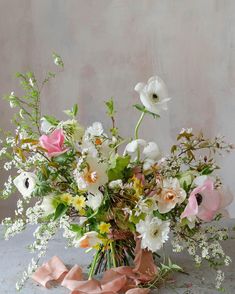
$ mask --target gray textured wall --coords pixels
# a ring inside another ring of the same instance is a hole
[[[137,116],[130,106],[137,102],[138,98],[132,87],[139,81],[144,81],[153,74],[159,74],[167,83],[172,100],[169,111],[160,121],[147,119],[141,133],[147,139],[155,139],[163,149],[168,148],[173,141],[177,132],[183,127],[192,127],[196,130],[202,129],[209,135],[223,134],[231,141],[235,142],[235,115],[235,0],[229,0],[88,0],[0,0],[0,96],[18,88],[12,73],[17,71],[34,70],[39,77],[48,70],[54,69],[50,56],[53,50],[64,56],[65,70],[43,92],[42,105],[45,113],[51,113],[62,117],[61,111],[68,108],[76,102],[80,104],[80,119],[85,124],[98,120],[104,120],[104,124],[108,127],[108,121],[104,117],[103,101],[111,96],[115,97],[119,114],[119,125],[123,135],[130,135],[136,122]],[[235,153],[223,159],[222,175],[226,184],[235,189],[234,175]],[[0,127],[10,128],[9,116],[13,114],[6,102],[0,101]],[[14,210],[15,198],[0,203],[0,218]],[[235,217],[235,203],[230,210]],[[2,173],[1,180],[5,177]]]

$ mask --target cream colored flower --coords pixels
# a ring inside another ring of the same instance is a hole
[[[158,195],[157,193],[156,197],[158,204],[158,209],[160,213],[166,213],[173,209],[176,205],[177,204],[181,204],[185,199],[187,194],[186,194],[185,190],[180,187],[180,184],[177,178],[169,178],[163,180],[162,190]]]
[[[167,110],[167,102],[172,99],[170,98],[169,98],[166,86],[162,79],[161,78],[157,76],[153,76],[148,80],[147,84],[143,83],[138,83],[135,87],[135,91],[137,91],[138,92],[140,96],[140,100],[147,110],[158,115],[160,114],[161,110]]]
[[[101,241],[98,237],[98,233],[94,231],[89,232],[85,233],[83,237],[82,237],[76,242],[79,247],[84,248],[90,248],[95,246],[100,243],[101,243]]]
[[[79,170],[76,174],[76,181],[79,189],[82,190],[87,190],[88,192],[92,192],[97,191],[99,187],[107,183],[108,179],[108,177],[106,173],[107,168],[107,164],[98,161],[98,159],[90,156],[86,159],[87,166],[80,173]]]

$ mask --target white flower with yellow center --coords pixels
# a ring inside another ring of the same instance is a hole
[[[82,141],[82,147],[83,153],[85,152],[91,156],[96,157],[101,154],[104,157],[108,155],[111,150],[109,146],[110,142],[107,136],[104,132],[102,124],[99,122],[94,122],[91,126],[87,128],[84,134]]]
[[[143,83],[138,83],[135,87],[135,91],[137,91],[138,92],[140,96],[140,100],[147,110],[158,115],[160,114],[161,110],[167,110],[167,102],[172,99],[170,98],[169,98],[166,86],[164,82],[161,78],[157,76],[153,76],[148,80],[147,84]]]
[[[170,229],[170,222],[168,221],[163,221],[156,217],[153,217],[149,215],[144,219],[146,220],[140,220],[140,221],[136,226],[136,231],[140,234],[141,240],[141,248],[150,250],[154,252],[160,249],[164,243],[168,240],[169,236],[168,236]]]
[[[77,241],[76,242],[76,246],[80,247],[81,248],[90,248],[95,246],[100,243],[101,243],[101,241],[98,237],[98,233],[96,231],[93,231],[85,233],[83,237],[82,237]]]
[[[79,189],[82,190],[86,190],[89,192],[93,192],[97,191],[100,186],[104,185],[108,181],[108,177],[106,173],[107,168],[107,164],[98,161],[98,159],[93,157],[87,157],[86,161],[87,165],[82,171],[78,171],[75,176],[76,176],[76,181]]]
[[[187,194],[186,194],[185,190],[181,188],[180,183],[177,178],[170,178],[166,179],[163,179],[162,188],[161,192],[160,193],[156,195],[156,197],[158,204],[158,209],[160,213],[166,213],[173,209],[176,205],[177,204],[181,204],[185,199]]]

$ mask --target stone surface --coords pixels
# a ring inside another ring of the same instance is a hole
[[[23,233],[8,241],[4,241],[2,237],[2,228],[1,228],[0,251],[0,294],[13,294],[18,293],[15,289],[15,283],[21,276],[22,271],[26,268],[32,257],[25,247],[33,241],[32,232],[34,228],[29,228]],[[194,264],[186,253],[183,254],[171,255],[172,261],[183,267],[186,272],[191,273],[188,275],[182,274],[178,274],[173,277],[176,281],[175,283],[168,283],[166,286],[152,292],[156,294],[172,294],[176,293],[181,294],[212,294],[221,293],[216,291],[213,284],[215,275],[214,271],[208,268],[208,266],[204,265],[199,269],[194,268]],[[63,239],[59,237],[53,240],[50,244],[48,252],[46,256],[42,261],[47,260],[54,255],[58,255],[68,265],[78,264],[85,270],[91,258],[91,254],[85,254],[84,251],[77,249],[65,249],[65,244]],[[34,281],[29,280],[21,292],[25,294],[64,294],[69,293],[69,290],[59,286],[49,290],[37,285]],[[225,267],[226,277],[224,284],[226,291],[225,293],[230,294],[234,293],[235,281],[235,262],[230,266],[226,268]],[[235,253],[234,248],[235,244],[235,240],[231,239],[223,243],[227,253],[235,260]],[[235,220],[229,220],[224,224],[230,227],[234,226]],[[169,252],[169,248],[165,250]]]

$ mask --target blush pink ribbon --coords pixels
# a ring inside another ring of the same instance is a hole
[[[149,282],[155,278],[157,274],[157,268],[154,263],[152,253],[148,251],[140,249],[140,242],[137,240],[136,251],[136,256],[134,262],[135,266],[133,267],[124,266],[110,269],[106,271],[100,281],[95,279],[84,280],[82,270],[78,265],[74,265],[69,271],[59,257],[55,256],[36,270],[32,277],[36,282],[47,288],[50,288],[50,282],[55,281],[70,290],[71,290],[70,294],[119,294],[123,293],[128,294],[147,294],[151,291],[147,288],[138,288],[138,284]]]

